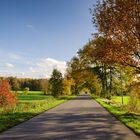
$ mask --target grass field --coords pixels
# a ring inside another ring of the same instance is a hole
[[[43,95],[43,93],[39,91],[35,92],[36,91],[30,91],[28,95],[24,95],[22,92],[18,92],[18,97],[19,101],[17,106],[15,108],[9,109],[4,109],[0,108],[0,132],[4,131],[5,130],[31,118],[39,114],[64,102],[74,97],[75,96],[68,96],[57,98],[57,99],[50,95]]]
[[[44,92],[40,91],[31,91],[26,95],[21,91],[19,91],[18,94],[18,98],[20,102],[30,102],[37,101],[46,100],[51,97],[53,97],[48,95],[47,96],[42,93]]]
[[[103,100],[105,99],[99,98],[93,98],[98,102],[110,112],[119,120],[132,130],[138,135],[140,136],[140,115],[132,114],[134,113],[129,113],[125,107],[116,106],[108,103]],[[113,96],[115,97],[111,98],[117,102],[121,103],[121,97]],[[129,98],[127,95],[124,99],[125,104],[127,104],[128,100],[129,102]]]
[[[111,100],[119,104],[122,104],[122,97],[120,96],[112,96]],[[123,104],[126,105],[127,105],[127,104],[129,100],[129,96],[123,96]]]

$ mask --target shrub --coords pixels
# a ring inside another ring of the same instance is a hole
[[[30,90],[29,87],[25,87],[24,90],[23,94],[24,92],[24,94],[28,94],[29,90]]]
[[[130,99],[128,103],[128,110],[131,112],[140,113],[140,82],[133,82],[130,86],[128,92],[129,90],[130,98]]]
[[[0,80],[0,107],[4,107],[9,105],[12,106],[16,104],[17,102],[16,94],[10,91],[10,87],[9,83],[5,80]]]
[[[140,114],[140,101],[137,97],[133,96],[130,96],[130,99],[127,106],[128,110],[128,111],[133,112],[139,114]]]

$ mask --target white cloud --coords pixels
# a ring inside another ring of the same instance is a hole
[[[33,25],[29,24],[27,24],[26,27],[29,28],[33,28]]]
[[[65,69],[66,65],[66,62],[64,61],[59,61],[51,58],[47,58],[45,59],[41,59],[40,62],[37,63],[37,66],[39,67],[52,68],[50,69],[58,68],[56,69],[61,70]]]
[[[37,63],[36,72],[40,72],[41,73],[47,75],[47,77],[50,77],[54,68],[59,69],[57,70],[62,71],[60,72],[64,75],[66,68],[66,62],[65,61],[61,61],[50,58],[44,58],[46,59],[42,59]]]
[[[15,66],[13,64],[9,63],[5,63],[4,67],[5,66],[7,68],[14,68]]]
[[[16,68],[13,64],[9,63],[5,63],[4,67],[5,67],[3,71],[1,70],[0,74],[4,75],[5,76],[15,76],[23,78],[49,78],[51,75],[54,68],[56,68],[64,75],[66,68],[66,63],[65,61],[61,61],[50,58],[42,58],[44,59],[40,59],[29,66],[28,64],[24,65],[24,67],[18,67],[21,66],[21,62],[20,65],[16,64],[17,66]],[[11,68],[14,68],[14,70],[11,70]],[[8,69],[6,68],[10,68],[10,70]]]

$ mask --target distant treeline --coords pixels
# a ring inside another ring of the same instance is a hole
[[[43,90],[41,91],[46,91],[46,90],[48,87],[48,79],[37,79],[25,78],[9,77],[0,77],[0,79],[4,79],[8,81],[11,87],[11,90],[17,91],[20,90],[24,90],[27,86],[30,90],[35,91],[39,91]]]

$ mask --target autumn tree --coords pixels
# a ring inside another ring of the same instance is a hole
[[[81,73],[82,69],[80,59],[77,57],[73,57],[69,63],[68,62],[67,68],[68,66],[67,71],[67,77],[72,78],[74,81],[74,83],[72,87],[71,86],[72,90],[71,88],[72,91],[72,94],[79,94],[78,86],[80,86],[78,85],[82,82],[81,79],[82,81],[81,75],[82,77]]]
[[[77,93],[77,94],[82,90],[85,88],[86,88],[91,92],[89,93],[93,93],[94,92],[96,87],[97,87],[96,84],[97,86],[99,82],[96,76],[91,70],[91,64],[93,64],[93,50],[92,46],[91,46],[87,44],[87,45],[84,46],[84,48],[78,50],[80,51],[77,52],[77,56],[72,58],[70,62],[69,61],[68,70],[68,75],[70,75],[71,79],[72,77],[74,81],[74,85],[72,89],[73,93]],[[90,50],[87,48],[90,47]]]
[[[95,74],[99,80],[95,83],[98,83],[100,79],[101,82],[102,84],[102,94],[99,93],[98,95],[102,95],[103,97],[103,93],[105,95],[107,95],[106,90],[107,92],[107,78],[106,80],[107,76],[106,69],[107,66],[106,66],[104,61],[106,60],[102,57],[101,53],[102,54],[101,50],[102,50],[101,48],[103,44],[102,38],[97,38],[93,40],[92,40],[83,47],[83,49],[80,49],[78,53],[78,54],[84,65],[86,71],[87,70],[88,72],[92,72],[92,74],[93,76],[90,75],[91,78],[90,79],[94,78],[93,77],[94,75],[95,78]],[[97,42],[98,39],[98,44]],[[86,75],[85,77],[87,77]]]
[[[54,97],[58,97],[62,95],[63,89],[63,78],[61,72],[56,69],[54,69],[52,73],[51,77],[49,81],[50,86],[50,90],[52,94]]]
[[[139,66],[140,57],[140,14],[139,16],[140,10],[140,1],[138,0],[101,0],[97,2],[97,3],[91,11],[93,24],[94,24],[98,31],[98,36],[100,36],[104,38],[105,39],[103,43],[102,43],[100,47],[101,49],[97,48],[96,53],[97,56],[101,56],[98,58],[105,63],[111,62],[114,66],[115,63],[115,69],[116,67],[119,71],[119,77],[116,79],[120,79],[120,83],[121,83],[119,87],[121,87],[121,92],[123,95],[123,78],[126,74],[125,75],[125,71],[121,71],[123,67],[123,70],[128,66],[135,68],[136,74],[135,72],[136,78],[140,72],[140,64]],[[101,40],[98,40],[99,45]]]
[[[115,93],[119,92],[118,91],[122,93],[120,89],[119,91],[118,89],[122,84],[118,81],[122,81],[123,78],[119,78],[120,76],[120,69],[122,69],[123,68],[119,67],[119,64],[122,64],[123,61],[121,60],[129,59],[129,56],[123,58],[121,53],[119,53],[119,50],[114,52],[114,48],[116,49],[119,43],[116,40],[107,38],[103,36],[99,36],[99,35],[94,38],[81,49],[79,50],[78,55],[83,64],[84,64],[85,70],[92,71],[92,75],[97,76],[100,89],[102,89],[101,92],[99,90],[98,95],[109,98]],[[119,84],[119,87],[116,86],[114,82],[115,81],[116,78]],[[122,76],[120,77],[123,77],[125,73],[122,70]],[[87,77],[86,75],[85,77]],[[117,92],[116,91],[117,88]]]
[[[93,23],[97,28],[100,34],[110,39],[116,40],[119,44],[115,46],[114,47],[114,53],[116,49],[117,49],[122,59],[123,64],[128,65],[132,67],[135,67],[138,72],[140,70],[138,62],[140,58],[140,50],[139,52],[140,46],[140,14],[139,16],[140,10],[140,1],[138,0],[100,0],[96,5],[93,10],[91,10],[92,15]],[[132,59],[124,58],[128,57]]]
[[[65,77],[63,81],[63,95],[71,95],[72,93],[71,89],[72,87],[73,85],[74,87],[74,82],[72,78],[69,78]]]
[[[9,83],[5,80],[0,80],[0,107],[12,106],[16,104],[17,103],[16,94],[10,91],[10,87]]]

